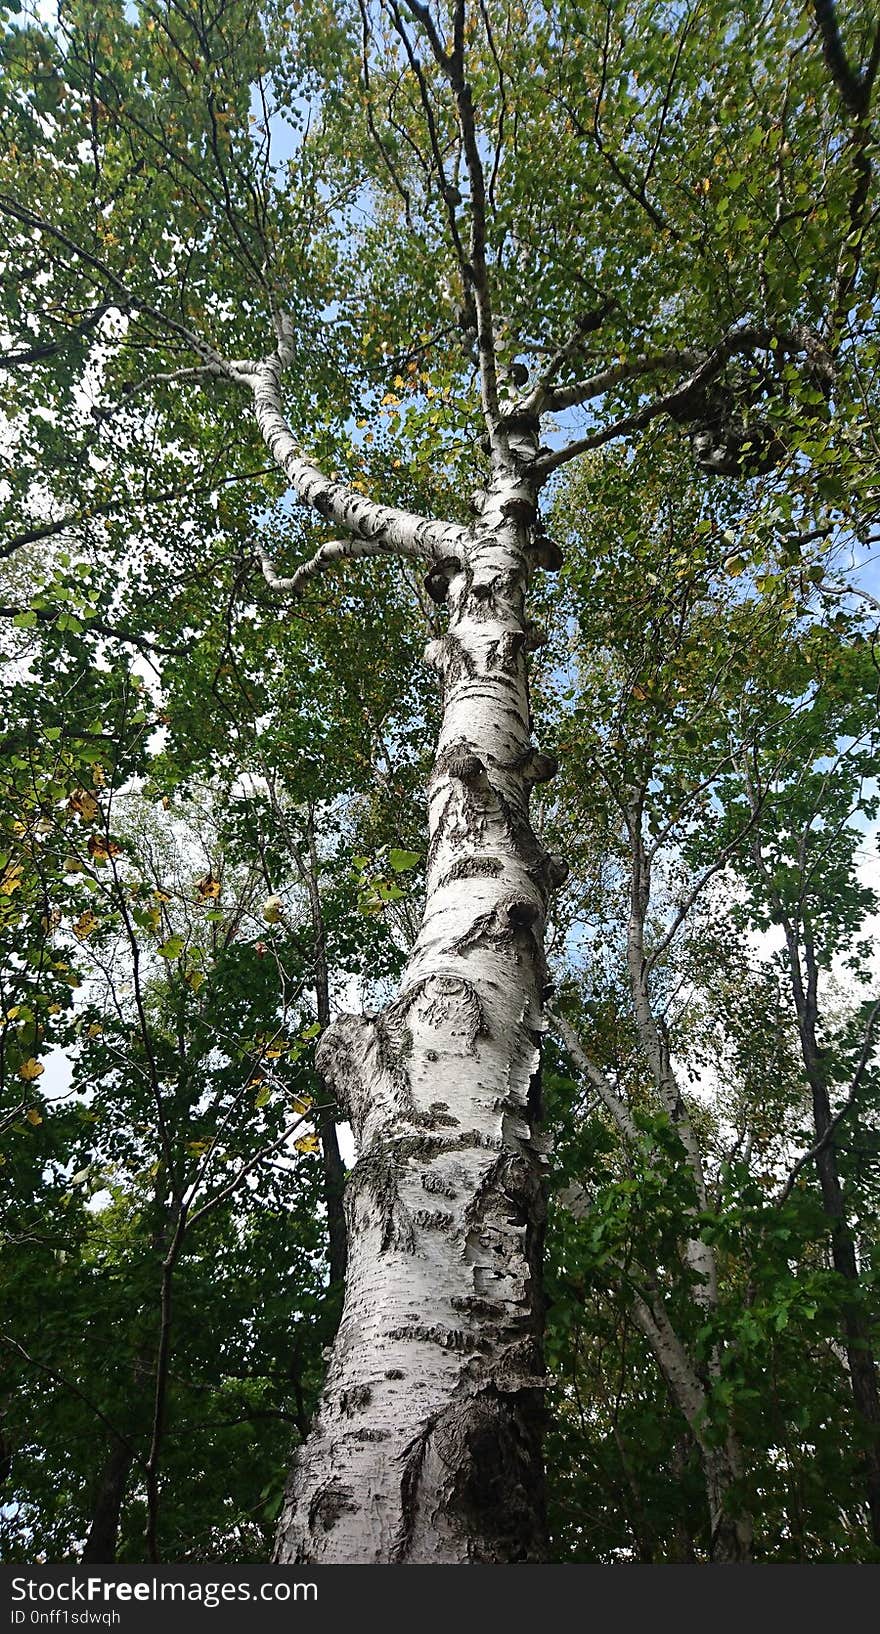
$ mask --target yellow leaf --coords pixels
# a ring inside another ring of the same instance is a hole
[[[78,789],[73,791],[68,802],[68,810],[71,814],[78,815],[85,821],[93,821],[98,814],[98,805],[93,795],[88,790]]]
[[[262,909],[262,917],[268,923],[273,924],[281,922],[283,915],[283,905],[279,896],[271,895],[264,903]]]
[[[318,1138],[313,1132],[297,1139],[294,1143],[297,1150],[306,1155],[312,1155],[316,1153],[320,1150],[320,1144]]]
[[[186,975],[185,980],[193,992],[197,993],[205,980],[205,976],[202,971],[192,970]]]
[[[104,861],[119,854],[120,849],[118,845],[107,836],[94,835],[90,837],[88,844],[89,854],[97,861]]]
[[[291,1098],[291,1104],[294,1111],[299,1114],[304,1114],[308,1111],[312,1104],[312,1098],[307,1096],[296,1095]]]
[[[84,940],[94,931],[98,924],[97,916],[90,909],[85,911],[78,921],[73,925],[73,932],[78,940]]]
[[[32,1057],[23,1062],[18,1071],[18,1076],[26,1082],[30,1082],[42,1076],[45,1070],[43,1064]]]
[[[11,896],[16,889],[20,888],[22,882],[21,878],[22,868],[21,862],[7,866],[0,881],[0,895]]]
[[[221,891],[221,882],[210,873],[197,882],[197,887],[199,894],[203,899],[210,900],[216,900],[220,897]]]
[[[41,1114],[34,1108],[29,1108],[25,1114],[27,1122],[36,1127],[40,1125],[43,1120]]]

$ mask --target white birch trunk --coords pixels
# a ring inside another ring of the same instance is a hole
[[[514,456],[500,458],[471,537],[448,570],[449,633],[425,653],[440,675],[444,702],[442,730],[430,783],[427,898],[424,919],[395,1002],[377,1016],[341,1016],[320,1041],[319,1067],[352,1122],[357,1153],[346,1191],[350,1252],[344,1311],[315,1425],[297,1460],[280,1518],[276,1559],[296,1563],[503,1563],[541,1559],[544,1539],[541,1455],[542,1387],[540,1256],[544,1210],[539,1112],[539,1052],[545,972],[542,945],[547,899],[563,868],[540,848],[527,821],[530,786],[556,769],[531,743],[526,652],[531,638],[524,607],[529,574],[542,553],[534,532],[534,496],[521,476],[536,448],[537,425],[513,426]]]

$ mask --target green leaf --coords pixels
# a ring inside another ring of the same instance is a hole
[[[392,848],[388,854],[389,865],[394,872],[401,873],[413,869],[421,859],[421,853]]]

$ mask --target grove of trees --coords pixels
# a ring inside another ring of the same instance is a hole
[[[371,1563],[880,1562],[880,961],[877,956],[880,669],[877,97],[880,15],[862,0],[138,0],[0,1],[0,630],[4,675],[0,732],[0,1551],[5,1561]]]

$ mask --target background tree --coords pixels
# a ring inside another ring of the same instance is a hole
[[[864,929],[877,897],[860,879],[859,855],[877,803],[877,671],[870,620],[824,588],[828,558],[816,573],[785,530],[750,574],[715,513],[656,436],[631,462],[604,456],[560,502],[563,515],[589,516],[589,538],[574,521],[560,618],[575,612],[574,672],[566,670],[566,780],[555,818],[573,831],[568,850],[575,864],[562,969],[582,971],[555,1022],[577,1074],[598,1106],[562,1162],[575,1184],[566,1195],[587,1229],[565,1239],[583,1299],[612,1298],[624,1377],[637,1335],[648,1344],[704,1468],[714,1558],[733,1552],[754,1510],[763,1510],[781,1440],[791,1445],[799,1413],[789,1400],[781,1418],[762,1385],[793,1328],[821,1392],[802,1380],[803,1402],[817,1401],[805,1440],[821,1447],[829,1488],[860,1495],[844,1527],[806,1541],[803,1511],[787,1521],[801,1548],[849,1549],[863,1520],[876,1549],[873,1492],[877,1424],[872,1332],[876,1331],[872,1228],[847,1226],[849,1211],[863,1221],[865,1177],[843,1188],[837,1169],[840,1139],[871,1148],[876,1106],[876,959]],[[816,1056],[804,1051],[801,959],[808,958],[826,1091],[816,1101]],[[597,1180],[597,1155],[606,1150],[616,1175],[610,1187]],[[827,1335],[847,1355],[828,1375]],[[791,920],[803,927],[809,954],[802,953]],[[783,1367],[790,1387],[797,1367],[792,1353]]]

